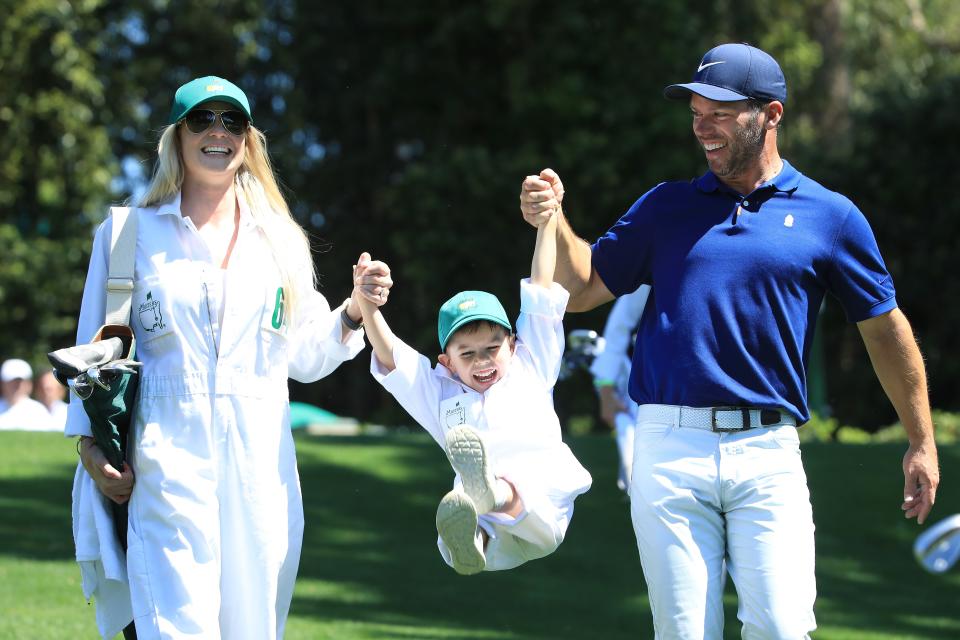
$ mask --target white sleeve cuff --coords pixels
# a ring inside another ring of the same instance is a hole
[[[411,388],[420,368],[420,360],[425,357],[398,338],[394,337],[393,355],[395,367],[392,371],[387,371],[376,357],[375,351],[371,350],[370,371],[375,380],[391,392],[399,392]]]
[[[67,407],[67,418],[64,431],[65,437],[88,436],[92,436],[90,421],[88,416],[83,408],[81,399],[72,395]]]
[[[342,342],[342,335],[343,327],[341,315],[349,303],[349,297],[334,310],[336,320],[329,338],[324,342],[325,348],[325,352],[330,356],[340,360],[348,360],[353,358],[365,347],[364,332],[362,328],[358,330],[350,332],[346,342]]]
[[[533,315],[541,315],[553,317],[558,316],[563,316],[569,299],[569,294],[560,284],[553,282],[549,288],[533,284],[529,278],[524,278],[520,284],[521,312]]]

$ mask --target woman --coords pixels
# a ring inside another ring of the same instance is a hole
[[[296,578],[303,531],[303,511],[289,421],[287,378],[310,382],[323,377],[363,348],[358,295],[382,305],[392,284],[387,266],[375,261],[375,275],[355,282],[352,297],[333,310],[314,286],[314,270],[305,233],[292,218],[273,175],[263,134],[254,127],[248,101],[241,89],[222,78],[204,77],[189,82],[176,91],[169,124],[160,137],[156,172],[137,209],[138,231],[131,322],[142,367],[137,408],[127,465],[121,473],[112,468],[89,436],[89,423],[79,403],[71,403],[66,434],[82,436],[81,461],[103,494],[116,502],[130,501],[126,566],[137,637],[281,638]],[[79,342],[87,342],[103,321],[111,223],[107,219],[96,235],[79,322]]]

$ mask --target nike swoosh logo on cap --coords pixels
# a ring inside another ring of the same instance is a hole
[[[708,67],[713,65],[725,63],[727,61],[713,61],[715,62],[704,63],[699,66],[697,71],[698,73],[704,69]]]

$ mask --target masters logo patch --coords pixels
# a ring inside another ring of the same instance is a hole
[[[160,309],[160,302],[153,299],[152,292],[148,292],[145,301],[139,306],[138,313],[139,320],[143,329],[148,332],[153,332],[164,329],[165,327]]]

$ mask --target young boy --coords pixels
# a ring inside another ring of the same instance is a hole
[[[452,297],[440,308],[438,329],[441,351],[434,369],[429,360],[394,336],[378,307],[372,304],[361,306],[367,336],[373,347],[371,373],[445,450],[456,475],[453,489],[443,497],[437,511],[438,546],[445,561],[460,574],[469,575],[483,571],[508,569],[553,552],[562,541],[573,513],[574,498],[590,489],[592,478],[562,441],[559,422],[553,407],[552,389],[557,378],[564,344],[562,317],[569,295],[561,286],[552,283],[556,251],[556,216],[539,228],[530,279],[521,283],[521,309],[515,337],[504,309],[495,296],[480,291],[464,291]],[[357,276],[363,275],[365,264],[357,264]]]

